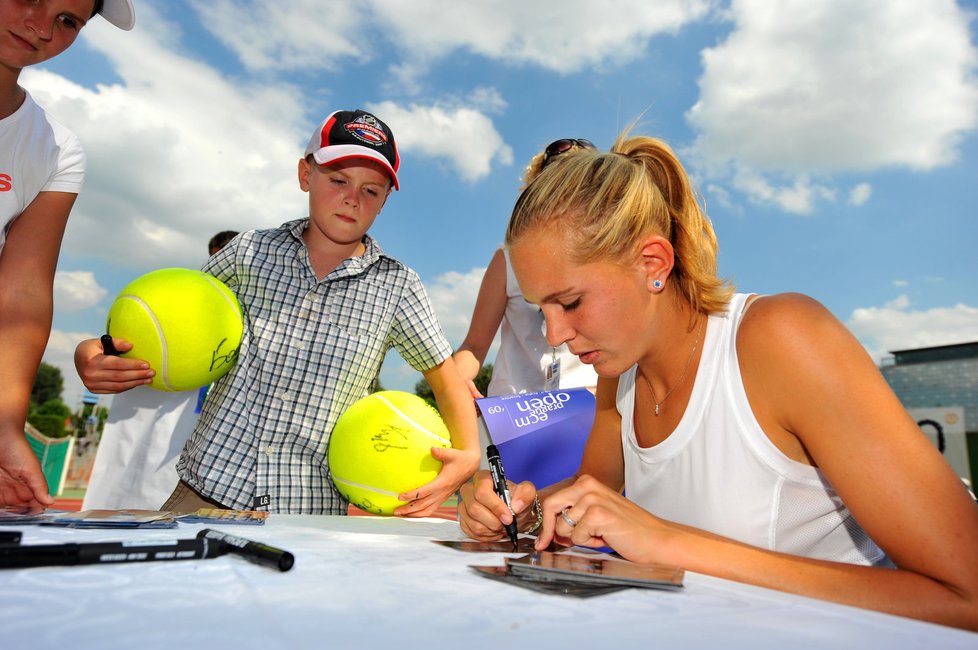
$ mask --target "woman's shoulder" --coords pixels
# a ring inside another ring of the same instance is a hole
[[[747,300],[741,327],[760,330],[781,326],[791,328],[817,323],[825,318],[834,318],[827,308],[817,300],[807,295],[799,293],[782,293],[765,295],[753,294]]]
[[[770,353],[780,356],[786,351],[811,353],[821,348],[836,336],[845,331],[845,327],[829,310],[816,299],[801,293],[783,293],[779,294],[753,296],[749,301],[737,333],[737,349],[755,354]]]

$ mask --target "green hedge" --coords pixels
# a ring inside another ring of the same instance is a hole
[[[29,417],[29,422],[40,432],[44,435],[53,438],[62,438],[70,434],[65,428],[64,423],[65,421],[63,417],[58,415],[48,415],[36,414]]]

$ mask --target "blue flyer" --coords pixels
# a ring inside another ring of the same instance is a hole
[[[595,409],[595,396],[586,388],[581,387],[531,393],[486,397],[475,401],[493,444],[498,448],[507,479],[514,482],[530,481],[539,488],[555,483],[575,473],[579,467],[584,447],[594,419]]]

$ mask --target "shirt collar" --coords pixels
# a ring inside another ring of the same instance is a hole
[[[356,257],[348,258],[340,267],[344,266],[352,273],[357,273],[377,262],[382,257],[388,257],[379,244],[371,235],[365,234],[362,241],[366,247],[363,254]],[[306,246],[302,237],[303,233],[310,224],[309,217],[288,222],[284,225],[300,246]]]

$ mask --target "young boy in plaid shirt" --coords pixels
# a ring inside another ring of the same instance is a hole
[[[181,482],[161,509],[182,512],[204,507],[265,510],[284,513],[345,514],[348,505],[330,481],[326,452],[332,427],[347,407],[367,394],[391,346],[430,383],[452,439],[452,448],[431,450],[444,467],[434,480],[400,496],[406,503],[395,513],[404,516],[428,516],[476,470],[479,458],[473,401],[451,358],[452,353],[417,273],[387,255],[367,232],[393,189],[398,189],[399,158],[393,135],[385,123],[363,110],[333,112],[315,131],[298,166],[299,187],[309,194],[309,217],[285,223],[278,228],[241,233],[201,268],[226,283],[236,294],[244,311],[245,331],[236,366],[213,385],[177,467]],[[92,392],[116,392],[149,382],[153,371],[143,362],[104,355],[98,340],[80,343],[75,360],[81,377]],[[131,349],[127,341],[113,341],[120,352]]]

